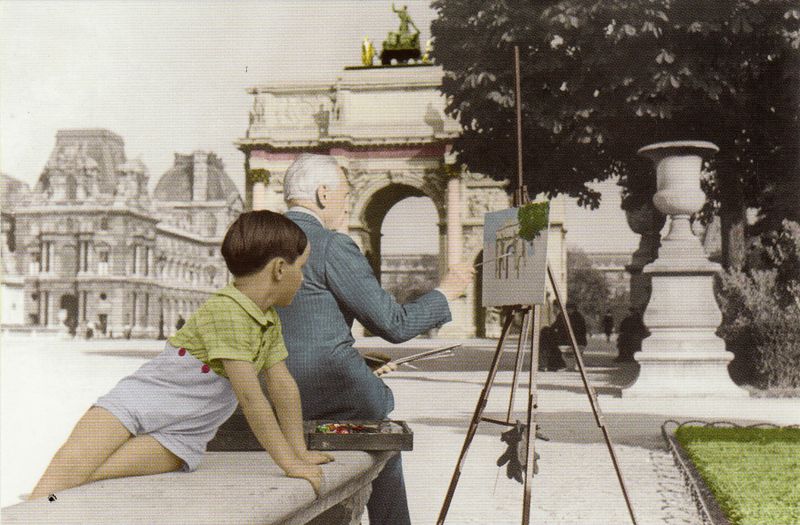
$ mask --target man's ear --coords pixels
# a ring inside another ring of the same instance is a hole
[[[326,185],[322,185],[317,188],[315,193],[317,206],[321,209],[324,209],[326,206],[328,198],[328,189]]]

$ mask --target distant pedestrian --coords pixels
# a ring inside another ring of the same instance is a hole
[[[577,305],[573,302],[568,302],[566,307],[573,333],[581,356],[583,356],[587,342],[587,331],[585,319],[578,310]],[[557,343],[563,353],[573,357],[570,338],[568,334],[567,327],[564,319],[563,312],[559,311],[555,321],[552,326],[554,330]],[[573,369],[577,369],[577,357],[576,362],[573,366]]]
[[[628,314],[620,324],[617,343],[618,349],[618,357],[614,360],[617,362],[630,362],[634,361],[634,353],[640,351],[643,340],[651,334],[644,324],[641,313],[637,308],[631,307]]]
[[[558,371],[565,368],[566,365],[563,359],[556,340],[554,327],[546,326],[540,330],[540,359],[539,370]]]
[[[603,331],[606,336],[607,342],[610,342],[610,339],[613,332],[614,325],[614,321],[613,317],[610,312],[607,312],[602,320],[602,325]]]
[[[86,339],[92,339],[94,335],[95,327],[95,326],[94,322],[90,321],[89,320],[86,324],[86,330],[85,335]]]
[[[179,315],[175,326],[176,330],[176,331],[181,329],[185,324],[186,322],[182,315]]]

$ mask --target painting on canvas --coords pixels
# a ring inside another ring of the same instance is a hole
[[[482,307],[499,306],[543,304],[545,299],[547,248],[547,228],[543,229],[533,241],[527,241],[519,236],[518,207],[487,213],[484,217],[484,239]]]

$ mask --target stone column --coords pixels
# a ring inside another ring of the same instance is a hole
[[[643,272],[651,277],[652,291],[644,320],[652,335],[644,340],[642,351],[634,356],[641,366],[640,374],[634,383],[622,392],[625,397],[664,397],[747,396],[746,391],[736,386],[728,375],[727,366],[733,357],[715,331],[722,319],[713,292],[713,277],[721,268],[708,260],[698,239],[692,234],[689,218],[704,204],[705,196],[699,186],[703,155],[718,151],[716,146],[708,142],[680,141],[653,144],[639,150],[640,154],[655,161],[657,176],[657,191],[652,201],[660,211],[670,216],[669,234],[663,239],[657,260],[645,266]]]
[[[463,232],[461,216],[462,207],[461,202],[461,179],[459,173],[453,173],[453,170],[448,170],[447,191],[447,258],[448,266],[453,266],[462,263],[463,241]]]
[[[263,182],[257,182],[253,184],[252,195],[252,210],[262,210],[267,209],[267,202],[266,187]]]
[[[464,235],[462,220],[462,184],[461,169],[453,163],[446,163],[444,173],[447,180],[447,248],[446,259],[448,268],[463,263],[463,256]],[[467,297],[462,297],[449,303],[453,320],[441,327],[437,335],[441,337],[467,337],[472,335],[471,320],[471,314]]]
[[[283,199],[283,173],[288,167],[287,161],[281,161],[277,164],[259,156],[250,156],[246,178],[250,202],[246,204],[253,210],[268,210],[281,213],[287,209]]]

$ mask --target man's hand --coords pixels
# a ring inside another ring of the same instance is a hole
[[[398,365],[391,361],[390,361],[385,364],[379,368],[375,369],[373,373],[378,377],[380,377],[390,372],[397,370]]]
[[[459,263],[448,268],[448,273],[443,277],[439,288],[450,302],[464,296],[467,288],[473,281],[475,270],[472,266],[465,263]]]
[[[297,462],[285,471],[287,476],[291,478],[299,478],[306,479],[311,484],[317,498],[320,496],[321,485],[323,477],[322,469],[318,465],[302,462]]]
[[[391,357],[380,352],[366,352],[363,356],[367,364],[376,376],[379,377],[397,369],[397,364],[391,361]]]

